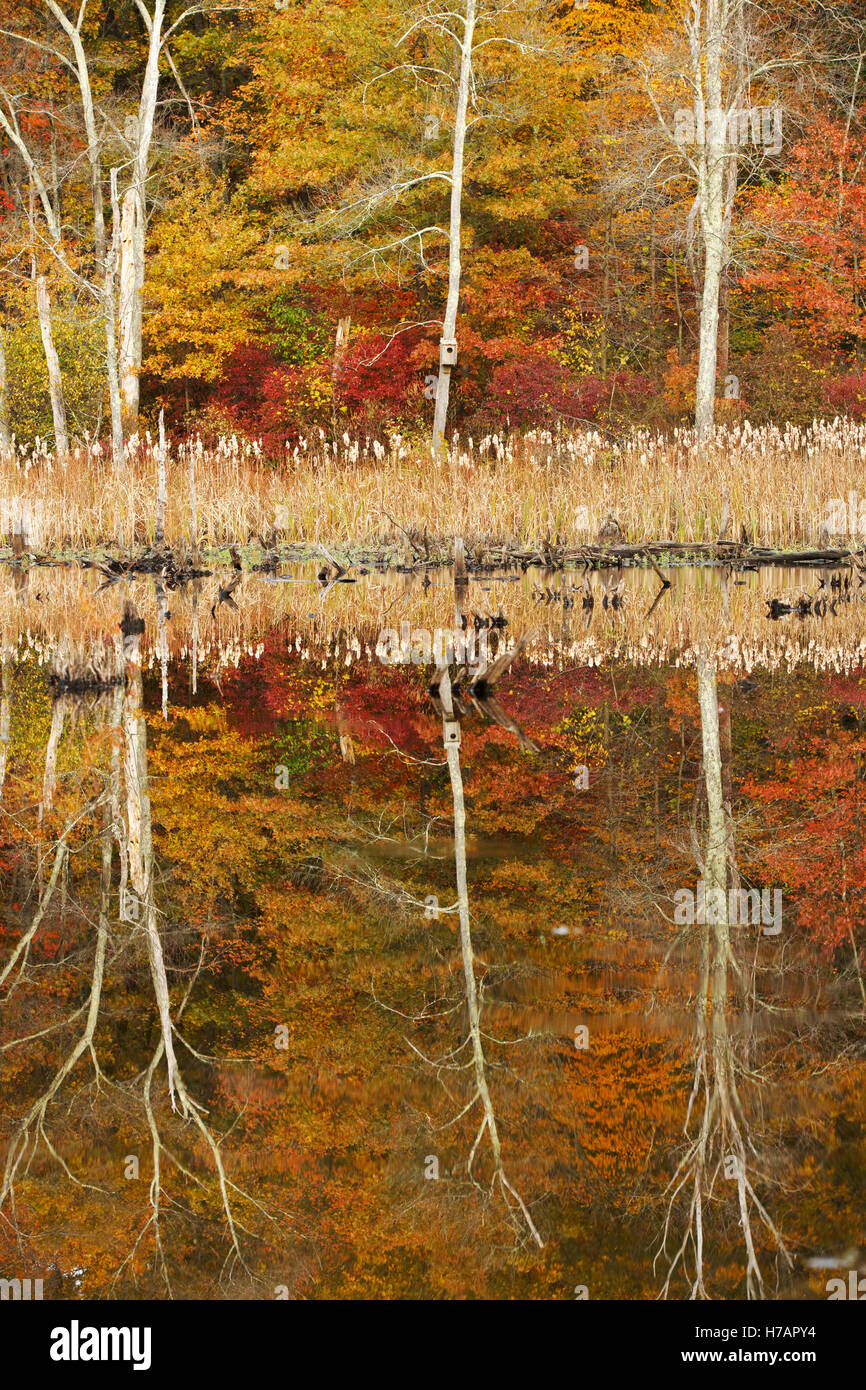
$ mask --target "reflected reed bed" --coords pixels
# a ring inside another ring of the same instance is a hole
[[[541,667],[560,668],[615,660],[636,665],[692,666],[701,647],[714,651],[720,670],[789,669],[805,664],[819,671],[855,671],[866,657],[866,603],[855,579],[846,595],[834,590],[831,570],[768,569],[742,573],[721,567],[666,570],[672,586],[664,592],[652,570],[629,569],[584,575],[580,569],[552,574],[538,569],[478,577],[456,588],[450,571],[363,573],[360,566],[349,571],[350,584],[317,579],[318,566],[306,565],[275,579],[245,570],[229,601],[217,602],[236,575],[229,566],[167,593],[156,576],[142,576],[105,587],[101,574],[76,567],[0,568],[0,648],[4,657],[54,664],[81,661],[108,670],[120,645],[120,623],[125,603],[131,598],[144,623],[141,649],[144,666],[190,661],[194,650],[198,667],[226,667],[261,655],[269,634],[279,628],[298,659],[348,665],[356,661],[411,660],[414,636],[458,633],[464,628],[486,638],[490,659],[526,638],[523,659]],[[794,611],[803,596],[818,597],[824,615],[770,614],[773,599]]]

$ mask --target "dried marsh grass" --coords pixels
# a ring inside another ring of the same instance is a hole
[[[496,543],[538,544],[546,538],[576,544],[592,540],[608,513],[616,516],[628,541],[712,542],[718,537],[727,505],[733,539],[745,528],[753,542],[783,547],[817,543],[824,523],[837,538],[860,539],[860,495],[866,452],[866,425],[841,418],[809,427],[721,427],[710,444],[699,445],[692,430],[667,436],[639,430],[616,443],[591,430],[575,433],[538,431],[519,437],[454,438],[447,462],[436,464],[425,449],[395,436],[385,441],[343,437],[332,443],[321,433],[288,449],[282,466],[268,464],[257,445],[231,437],[208,449],[196,437],[168,451],[165,539],[170,546],[244,544],[259,535],[278,545],[324,543],[329,546],[406,546],[408,533],[417,550],[445,548],[459,534],[472,546]],[[7,453],[0,461],[0,523],[6,543],[22,527],[28,547],[55,550],[149,543],[154,539],[159,450],[150,439],[130,446],[125,467],[117,472],[100,446],[78,449],[64,468],[43,448],[29,454]]]

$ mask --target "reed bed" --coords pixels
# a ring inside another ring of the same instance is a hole
[[[172,665],[189,672],[195,642],[197,675],[202,687],[242,661],[259,659],[267,647],[285,652],[285,657],[339,670],[379,664],[384,631],[454,632],[454,588],[449,571],[437,572],[426,590],[418,573],[361,576],[355,584],[337,584],[325,595],[312,566],[293,568],[290,584],[247,573],[233,595],[237,612],[224,605],[211,614],[220,586],[233,571],[223,570],[170,594],[170,618],[162,624],[154,579],[142,576],[97,593],[102,577],[77,567],[35,570],[24,584],[15,569],[0,568],[0,653],[4,662],[28,659],[57,672],[73,651],[80,666],[95,652],[101,663],[115,649],[124,603],[131,596],[145,623],[141,658],[146,671]],[[670,570],[672,586],[652,609],[660,584],[651,570],[625,570],[619,608],[604,608],[605,576],[570,572],[544,577],[544,588],[558,597],[540,600],[542,574],[536,569],[509,583],[489,577],[469,582],[464,603],[468,620],[504,615],[508,626],[488,634],[490,659],[527,634],[531,639],[521,660],[553,671],[617,660],[637,666],[691,666],[700,648],[714,651],[720,669],[734,671],[812,669],[819,672],[860,673],[866,660],[866,604],[859,589],[823,617],[769,619],[768,600],[783,597],[794,603],[803,592],[817,592],[820,576],[816,571],[767,569],[725,579],[719,569]],[[589,583],[595,603],[584,611],[581,586]]]
[[[246,544],[260,534],[275,544],[406,548],[408,534],[419,553],[446,554],[455,535],[474,547],[495,544],[536,545],[548,539],[577,545],[592,540],[608,514],[616,517],[627,541],[707,542],[717,540],[724,515],[729,515],[734,540],[744,526],[752,542],[781,548],[816,544],[824,527],[838,540],[861,543],[866,530],[866,500],[860,497],[866,458],[866,426],[846,418],[801,427],[721,427],[709,443],[700,444],[691,430],[666,435],[638,430],[616,442],[597,432],[538,431],[516,437],[454,438],[447,460],[437,463],[426,448],[395,435],[386,440],[314,437],[291,446],[280,466],[265,461],[258,444],[231,437],[207,448],[198,436],[169,447],[165,460],[167,483],[164,534],[168,546]],[[22,530],[25,548],[59,551],[151,543],[155,537],[159,445],[149,438],[131,443],[123,469],[115,469],[101,446],[79,447],[64,467],[42,446],[33,452],[9,451],[0,459],[0,529],[7,544]]]
[[[95,640],[92,634],[73,643],[67,630],[62,635],[50,654],[48,665],[49,682],[58,693],[74,693],[78,691],[105,690],[122,683],[125,675],[125,665],[119,633],[108,634],[101,640]]]

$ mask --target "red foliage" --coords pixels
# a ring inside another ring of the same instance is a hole
[[[487,407],[499,422],[507,415],[514,426],[532,425],[554,420],[562,414],[567,395],[567,374],[563,365],[544,351],[520,345],[516,356],[494,368],[488,388]]]
[[[270,350],[253,344],[248,344],[236,349],[226,361],[221,379],[212,399],[217,412],[241,432],[255,436],[262,434],[265,421],[263,399],[280,364]],[[279,448],[282,454],[283,442],[281,438]],[[272,417],[268,422],[273,427]]]
[[[853,372],[827,381],[826,392],[827,403],[834,411],[862,420],[866,414],[866,370],[862,373]]]
[[[310,383],[316,368],[292,366],[281,363],[270,349],[250,343],[236,349],[227,360],[219,384],[210,401],[210,415],[218,425],[226,424],[249,437],[261,439],[265,453],[275,459],[284,460],[286,443],[291,442],[310,425],[312,413]]]
[[[521,426],[550,424],[558,419],[596,422],[629,416],[634,408],[641,408],[659,389],[649,377],[622,370],[604,376],[570,377],[565,367],[548,353],[524,351],[519,359],[494,369],[489,388],[487,406],[497,423],[508,415],[512,425]]]
[[[603,377],[590,376],[580,380],[563,414],[595,422],[604,419],[616,419],[630,415],[633,410],[640,410],[658,391],[658,387],[648,376],[619,369]]]
[[[261,438],[266,454],[282,460],[286,446],[329,414],[333,363],[327,359],[298,366],[280,363],[270,350],[250,343],[236,350],[226,362],[223,376],[211,400],[212,415],[248,435]],[[423,401],[423,359],[430,349],[419,343],[417,332],[390,338],[368,331],[351,340],[336,380],[336,408],[338,417],[350,421],[354,434],[359,428],[377,432],[418,418]]]
[[[375,333],[364,333],[351,340],[339,372],[337,391],[339,405],[353,420],[359,415],[380,426],[404,420],[418,413],[423,397],[423,380],[421,375],[424,347],[419,345],[418,332],[397,335],[390,339]]]

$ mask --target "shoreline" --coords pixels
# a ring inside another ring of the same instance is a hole
[[[335,546],[335,554],[316,543],[266,547],[251,545],[209,546],[145,546],[133,554],[107,543],[76,550],[17,551],[14,547],[0,545],[0,564],[21,569],[77,566],[103,572],[106,578],[169,573],[187,581],[207,577],[226,567],[273,576],[282,566],[320,564],[326,569],[320,577],[337,583],[354,568],[365,574],[369,565],[378,572],[411,574],[454,568],[454,541],[410,559],[402,547],[365,545]],[[655,540],[636,544],[521,547],[500,543],[468,548],[463,563],[467,577],[486,577],[503,570],[525,571],[534,568],[549,572],[583,568],[584,572],[615,568],[702,568],[728,566],[735,570],[771,567],[854,567],[865,572],[866,545],[824,548],[778,549],[739,542],[682,542]]]

